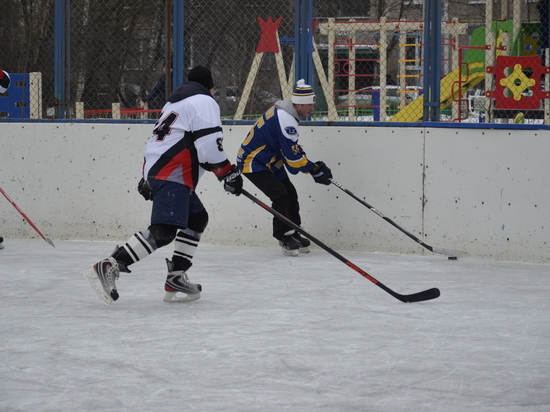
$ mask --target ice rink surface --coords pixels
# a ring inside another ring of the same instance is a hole
[[[0,254],[0,411],[335,411],[550,412],[550,266],[463,258],[453,262],[440,255],[421,256],[339,251],[349,260],[398,293],[408,294],[438,286],[442,293],[438,299],[421,303],[402,303],[321,249],[295,258],[283,256],[278,248],[253,248],[200,245],[189,277],[203,286],[202,298],[196,302],[164,303],[165,257],[171,257],[171,244],[131,267],[132,274],[122,274],[117,284],[121,298],[110,306],[103,304],[81,272],[112,252],[115,242],[55,241],[55,250],[42,240],[7,240]]]

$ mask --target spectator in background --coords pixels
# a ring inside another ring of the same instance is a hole
[[[157,83],[144,99],[144,102],[148,104],[148,109],[161,109],[166,102],[166,67],[163,67],[163,73],[158,79]]]
[[[9,87],[11,80],[9,74],[5,71],[0,69],[0,94],[6,92]],[[0,237],[0,250],[4,248],[3,241],[3,237]]]

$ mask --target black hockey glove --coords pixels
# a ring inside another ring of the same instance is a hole
[[[309,172],[312,176],[316,183],[327,185],[331,184],[332,175],[331,170],[327,167],[325,163],[321,161],[316,162],[314,168]]]
[[[139,193],[143,196],[145,200],[152,200],[152,195],[150,187],[145,179],[143,178],[142,177],[138,184],[137,188]]]
[[[241,172],[234,164],[231,169],[221,178],[224,182],[224,189],[228,192],[237,196],[241,194],[243,183]]]

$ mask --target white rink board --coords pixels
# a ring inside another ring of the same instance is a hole
[[[426,242],[446,244],[450,248],[459,248],[477,255],[479,250],[482,256],[503,260],[547,262],[550,242],[550,136],[549,131],[483,130],[481,134],[462,129],[453,130],[450,134],[431,129],[426,137],[426,185],[425,230]]]
[[[445,129],[318,126],[302,126],[300,142],[311,160],[324,160],[333,171],[334,179],[405,229],[434,247],[463,251],[476,257],[547,263],[548,232],[550,132],[538,130]],[[135,188],[140,177],[143,149],[152,129],[153,124],[49,123],[0,123],[0,185],[45,234],[52,239],[106,240],[124,241],[135,232],[147,228],[151,204],[143,200]],[[315,184],[310,176],[301,174],[291,178],[299,191],[304,229],[334,249],[425,254],[430,253],[380,217],[336,187]],[[203,238],[204,243],[225,245],[274,246],[275,241],[271,237],[271,215],[244,197],[236,198],[224,192],[222,186],[212,174],[207,174],[200,183],[198,192],[210,215],[210,222]],[[0,200],[0,236],[16,238],[36,237],[35,232],[2,196]],[[250,126],[224,126],[226,150],[232,161]],[[245,178],[245,188],[262,200],[266,199]]]

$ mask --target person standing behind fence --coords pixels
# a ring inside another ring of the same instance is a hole
[[[166,67],[163,67],[163,73],[158,79],[157,83],[149,93],[144,97],[143,101],[148,104],[148,109],[159,109],[163,107],[166,101]],[[172,69],[170,71],[172,74]]]
[[[10,85],[11,81],[9,74],[5,71],[0,69],[0,94],[6,92]],[[4,238],[0,236],[0,250],[4,248],[3,242]]]
[[[115,284],[120,272],[130,272],[128,267],[153,253],[157,249],[169,244],[175,239],[172,261],[167,259],[168,274],[165,283],[165,301],[197,300],[203,287],[189,281],[186,271],[192,266],[192,260],[202,235],[208,223],[208,215],[195,190],[201,176],[207,171],[213,172],[220,181],[224,180],[224,190],[240,196],[243,181],[239,169],[229,162],[222,145],[223,137],[219,107],[212,95],[214,85],[210,70],[199,65],[190,71],[187,81],[178,86],[169,97],[154,128],[144,152],[143,178],[138,185],[138,190],[144,198],[153,201],[150,226],[145,230],[136,233],[122,246],[117,246],[111,256],[100,261],[84,273],[100,297],[108,304],[119,297]],[[177,292],[183,293],[185,297],[176,297]]]
[[[331,184],[332,172],[322,161],[314,162],[310,161],[301,147],[298,143],[300,117],[307,118],[314,111],[315,95],[311,87],[303,79],[298,81],[291,98],[278,102],[259,118],[252,128],[243,142],[237,156],[237,164],[242,173],[271,200],[273,209],[290,219],[294,223],[300,226],[301,221],[297,191],[288,176],[286,170],[293,174],[300,172],[311,174],[315,182],[326,185]],[[309,253],[310,240],[302,237],[289,226],[274,217],[273,222],[273,236],[278,240],[284,254],[296,257],[300,252]]]

